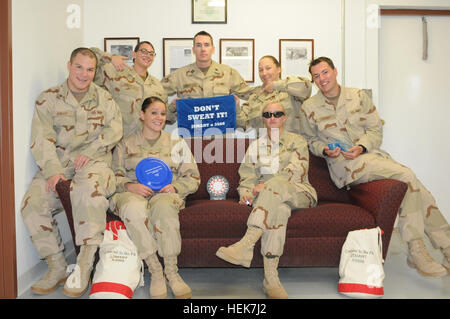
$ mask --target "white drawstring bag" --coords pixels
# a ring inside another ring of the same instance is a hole
[[[382,230],[378,227],[370,229],[362,229],[349,232],[342,248],[339,269],[340,279],[338,285],[338,291],[343,294],[351,297],[362,298],[378,298],[384,295],[383,281],[385,276],[383,265],[384,261],[382,257]]]
[[[135,289],[138,285],[144,286],[143,273],[143,265],[142,261],[139,257],[136,247],[127,234],[125,226],[121,221],[112,221],[107,224],[104,234],[104,239],[100,245],[99,256],[99,260],[96,266],[95,272],[89,298],[96,299],[131,299]]]

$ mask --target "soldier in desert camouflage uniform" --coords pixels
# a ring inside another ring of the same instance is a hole
[[[67,264],[63,254],[63,245],[54,219],[51,215],[62,206],[55,192],[55,186],[59,180],[72,179],[70,195],[73,208],[73,214],[76,237],[76,244],[82,246],[76,262],[82,273],[82,279],[78,288],[64,287],[64,293],[73,297],[80,296],[87,288],[93,260],[93,255],[102,240],[102,232],[105,227],[105,216],[108,204],[106,197],[112,195],[115,190],[115,177],[110,167],[111,161],[111,150],[122,136],[122,123],[120,110],[108,92],[92,83],[96,67],[96,57],[90,49],[81,48],[74,50],[68,63],[69,76],[67,80],[58,86],[46,90],[37,98],[32,125],[31,151],[39,169],[23,199],[21,210],[24,221],[31,235],[31,239],[41,258],[46,260],[50,269],[39,282],[32,286],[31,290],[40,294],[46,294],[56,289],[59,284],[65,282],[67,276],[66,271]]]
[[[130,68],[125,62],[125,58],[123,57],[104,52],[96,48],[91,48],[96,54],[99,61],[97,73],[95,79],[95,83],[107,89],[111,94],[116,102],[119,106],[122,113],[124,138],[142,129],[142,123],[139,118],[139,114],[143,100],[147,97],[152,96],[157,96],[165,102],[167,102],[167,95],[159,80],[148,73],[148,69],[152,64],[156,54],[152,44],[147,41],[143,41],[137,44],[132,54],[134,64]]]
[[[408,184],[408,188],[399,212],[399,229],[404,240],[408,243],[409,251],[407,261],[410,266],[415,268],[424,276],[440,277],[446,275],[450,267],[450,228],[444,217],[439,210],[433,197],[417,178],[411,170],[393,160],[388,153],[379,149],[382,142],[382,124],[377,111],[370,98],[361,90],[343,87],[339,86],[337,82],[337,71],[330,59],[322,57],[311,62],[310,71],[314,82],[321,91],[305,102],[302,109],[302,133],[308,141],[311,152],[315,155],[325,157],[327,161],[331,177],[337,187],[357,184],[379,179],[390,178],[402,181]],[[444,264],[445,268],[431,257],[424,246],[423,239],[424,232],[429,236],[435,248],[440,248],[444,254]],[[351,146],[346,153],[339,148],[330,151],[328,143],[337,141]]]
[[[241,127],[245,129],[254,128],[263,128],[264,124],[261,116],[262,110],[268,103],[275,102],[279,102],[283,107],[286,112],[287,120],[284,127],[287,131],[299,134],[300,132],[299,111],[303,101],[310,97],[312,86],[311,82],[306,78],[295,76],[289,76],[283,80],[280,79],[281,69],[279,62],[274,56],[264,56],[259,61],[258,67],[260,79],[264,83],[257,88],[250,96],[247,102],[243,104],[236,117],[237,127]]]
[[[240,204],[247,204],[252,205],[253,209],[247,221],[247,232],[241,240],[231,246],[219,248],[216,255],[224,260],[234,264],[250,267],[255,243],[261,236],[261,251],[264,262],[264,274],[263,289],[269,298],[288,298],[287,293],[280,282],[277,271],[279,259],[283,252],[286,234],[286,227],[292,209],[314,207],[318,198],[315,189],[310,185],[308,177],[309,155],[306,141],[302,136],[286,131],[283,126],[287,118],[280,103],[270,103],[264,108],[263,115],[268,135],[259,138],[249,146],[244,161],[240,166],[239,173],[241,178],[238,189],[240,196]]]
[[[201,31],[195,35],[193,51],[196,57],[196,62],[176,70],[165,77],[161,81],[164,88],[169,96],[176,94],[178,98],[196,98],[222,96],[231,94],[235,94],[236,103],[239,104],[239,98],[247,100],[253,89],[244,80],[236,70],[226,65],[217,63],[211,59],[214,52],[213,40],[210,34],[204,31]],[[168,107],[167,123],[171,124],[177,121],[176,107],[176,98]]]
[[[165,267],[164,272],[171,288],[176,298],[190,298],[191,291],[178,274],[177,261],[181,248],[180,226],[178,216],[179,210],[184,208],[184,200],[186,196],[196,191],[200,183],[200,175],[192,154],[184,140],[180,138],[162,130],[166,120],[166,105],[158,98],[152,97],[146,99],[143,104],[140,117],[145,122],[142,131],[123,139],[117,146],[113,154],[113,167],[117,181],[117,192],[110,200],[110,209],[124,221],[131,238],[138,248],[139,256],[145,260],[151,273],[151,282],[150,293],[153,298],[165,298],[167,291],[162,267],[157,258],[156,251],[164,258]],[[138,182],[136,176],[136,166],[143,158],[154,157],[161,159],[170,167],[173,174],[172,182],[157,192]]]

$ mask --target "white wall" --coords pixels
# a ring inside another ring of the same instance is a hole
[[[447,121],[447,115],[449,106],[448,97],[450,90],[450,83],[447,78],[450,67],[447,61],[450,54],[450,43],[448,33],[450,29],[450,17],[427,17],[428,31],[428,60],[422,60],[422,16],[385,16],[381,18],[380,41],[380,102],[383,106],[382,116],[386,121],[384,136],[383,148],[387,149],[395,159],[411,168],[436,199],[438,206],[450,221],[450,200],[448,200],[448,189],[444,186],[450,179],[450,150],[446,145],[450,138]],[[405,32],[410,33],[409,37],[404,37]],[[397,40],[403,38],[401,42]]]
[[[313,38],[315,47],[315,56],[326,55],[333,56],[339,68],[341,64],[341,0],[323,0],[319,1],[299,0],[279,0],[275,2],[256,0],[228,0],[228,24],[191,24],[191,1],[171,0],[158,1],[140,0],[133,0],[125,2],[121,0],[91,0],[85,2],[84,39],[86,45],[99,47],[103,49],[103,38],[108,37],[135,37],[152,42],[158,55],[150,69],[150,73],[158,78],[162,78],[162,38],[191,38],[200,30],[205,30],[213,36],[216,49],[215,60],[219,62],[219,38],[255,38],[255,76],[256,84],[260,83],[257,71],[257,61],[261,56],[270,54],[278,58],[279,47],[278,38],[292,38],[296,39]]]
[[[29,145],[31,130],[31,124],[34,108],[34,103],[40,92],[63,81],[66,77],[66,65],[73,48],[83,43],[83,34],[82,29],[67,29],[66,18],[70,15],[66,11],[68,4],[79,4],[82,9],[83,0],[13,0],[12,6],[13,78],[13,95],[14,139],[16,230],[18,289],[19,294],[30,286],[41,273],[44,269],[36,268],[39,258],[29,237],[29,233],[24,224],[20,213],[21,201],[37,169],[29,149]],[[70,231],[64,214],[58,214],[56,219],[62,228],[62,237],[64,242],[71,242]]]
[[[379,90],[380,80],[379,73],[380,67],[379,48],[379,33],[381,26],[380,19],[373,16],[375,6],[384,9],[400,9],[404,8],[413,9],[432,9],[436,10],[443,9],[450,10],[450,4],[449,0],[344,0],[345,4],[345,46],[345,78],[347,86],[363,87],[373,89],[373,101],[381,111],[383,106],[379,104],[380,88]]]

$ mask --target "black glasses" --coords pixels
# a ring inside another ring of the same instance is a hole
[[[153,51],[149,51],[144,49],[141,49],[137,51],[144,55],[156,56],[156,53]]]
[[[265,119],[270,119],[273,115],[275,118],[279,118],[285,115],[285,113],[281,111],[276,111],[278,112],[264,112],[262,113],[262,117],[267,118]]]

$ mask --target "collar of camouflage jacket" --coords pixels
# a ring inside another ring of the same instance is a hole
[[[347,87],[341,86],[340,85],[341,90],[338,102],[336,108],[336,109],[342,106],[347,102],[352,100],[353,99],[350,91]],[[335,108],[333,104],[329,102],[327,98],[325,97],[321,91],[318,91],[319,102],[323,107],[330,108],[334,109]]]
[[[90,106],[92,107],[96,105],[98,105],[98,97],[97,92],[98,86],[92,82],[90,85],[86,94],[83,98],[78,104],[86,103],[89,102],[94,101],[94,103]],[[76,103],[76,99],[73,96],[69,88],[66,79],[59,87],[59,92],[57,98],[63,99],[66,103],[70,104],[74,104],[69,102],[69,95],[70,95]]]
[[[223,73],[220,69],[220,64],[212,60],[212,62],[206,75],[202,72],[200,68],[197,66],[195,62],[191,64],[189,70],[185,74],[189,75],[202,78],[206,78],[211,76],[220,75]]]

